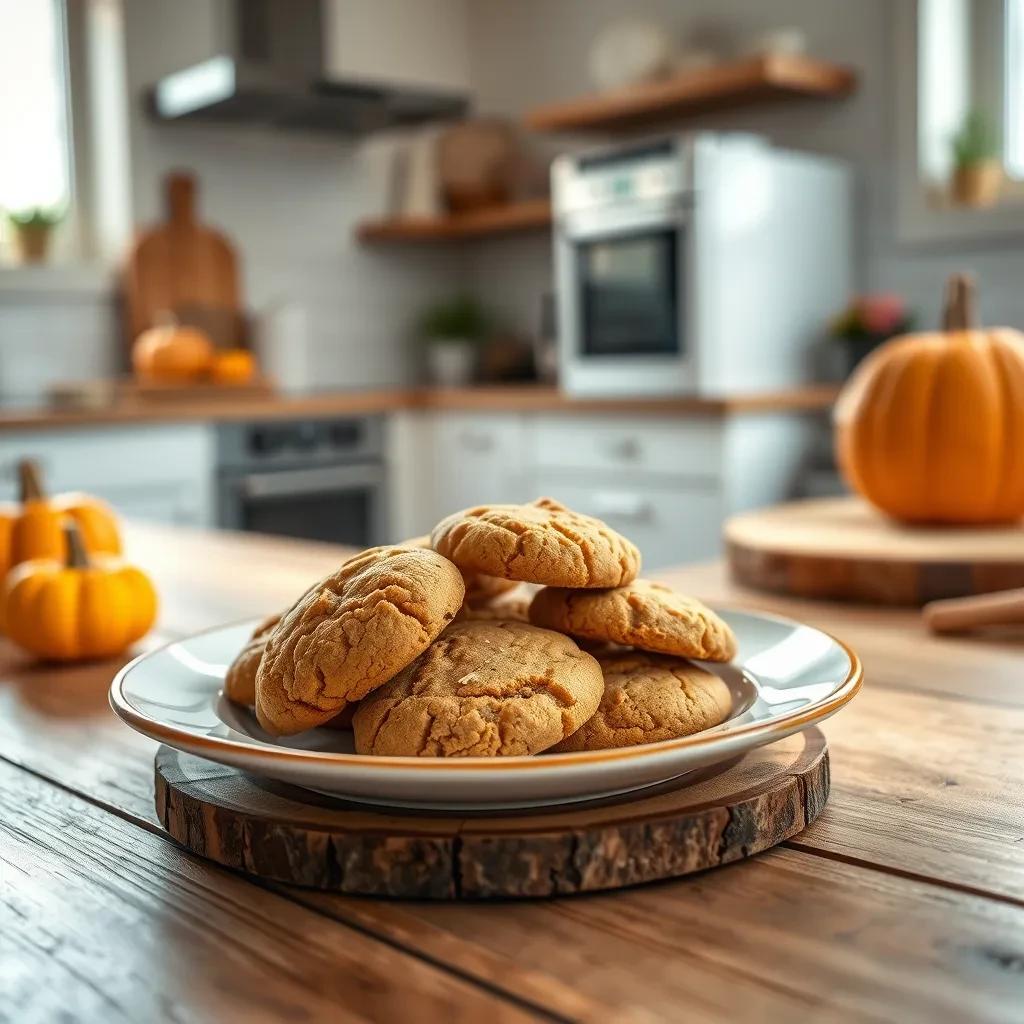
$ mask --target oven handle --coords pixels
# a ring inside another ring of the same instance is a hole
[[[384,481],[381,467],[374,465],[354,465],[350,466],[284,470],[248,474],[233,480],[234,487],[244,498],[251,499],[282,497],[298,497],[332,491],[347,490],[355,487],[378,486]]]

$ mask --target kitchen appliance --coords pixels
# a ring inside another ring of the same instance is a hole
[[[415,68],[418,55],[413,48],[384,52],[389,39],[396,47],[407,33],[416,40],[416,0],[409,3],[401,25],[389,21],[395,14],[393,3],[386,9],[375,9],[374,0],[220,0],[211,9],[214,56],[160,78],[149,93],[152,112],[160,120],[207,120],[359,134],[386,128],[413,125],[432,119],[461,117],[469,105],[463,92],[416,81]],[[366,57],[369,39],[376,43],[372,62]]]
[[[849,173],[840,162],[824,157],[776,149],[754,135],[698,133],[638,141],[556,159],[552,171],[561,386],[580,395],[735,394],[787,388],[812,378],[812,352],[830,315],[848,299],[851,282]]]
[[[289,420],[221,424],[217,436],[218,492],[217,519],[220,527],[368,547],[382,542],[386,533],[386,517],[383,422],[377,417],[293,421]]]

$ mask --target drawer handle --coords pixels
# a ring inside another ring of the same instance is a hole
[[[605,493],[595,495],[593,505],[597,515],[633,523],[650,523],[654,521],[655,511],[652,503],[636,495],[624,494]]]
[[[462,433],[459,439],[461,444],[466,448],[472,451],[479,452],[485,452],[493,450],[494,446],[494,440],[491,436],[466,431]]]
[[[610,454],[614,457],[626,461],[634,462],[640,460],[642,453],[640,442],[635,438],[626,438],[609,445]]]

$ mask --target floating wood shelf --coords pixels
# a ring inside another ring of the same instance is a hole
[[[522,201],[468,212],[438,217],[412,217],[366,222],[357,228],[357,237],[364,242],[395,242],[436,241],[470,239],[544,228],[551,223],[551,207],[547,198]]]
[[[668,80],[645,84],[613,94],[595,95],[537,108],[527,114],[524,120],[527,127],[541,131],[595,130],[649,125],[669,120],[681,114],[693,114],[768,100],[805,97],[838,98],[848,95],[856,89],[858,76],[850,69],[799,55],[770,55],[729,62],[679,75]]]

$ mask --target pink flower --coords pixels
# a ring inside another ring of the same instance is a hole
[[[880,293],[860,297],[857,301],[860,311],[860,317],[865,329],[871,334],[884,335],[897,331],[906,318],[906,307],[902,297],[892,293]]]

